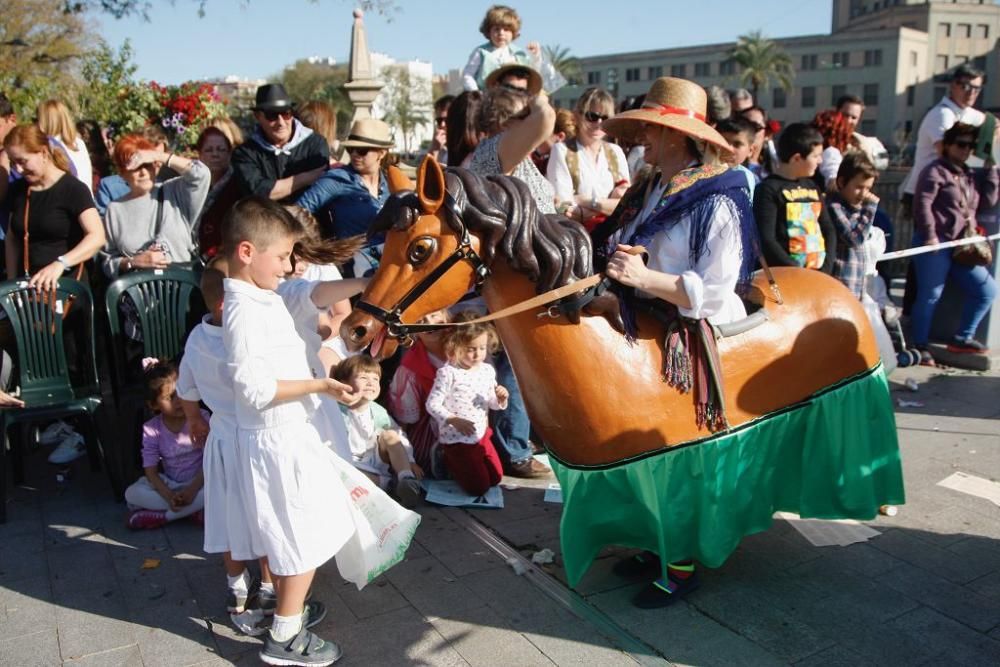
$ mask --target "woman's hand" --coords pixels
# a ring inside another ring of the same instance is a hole
[[[0,408],[23,408],[25,405],[23,401],[1,390],[0,391]]]
[[[339,402],[349,406],[357,402],[360,398],[360,394],[354,391],[351,386],[340,382],[331,378],[324,378],[325,385],[324,392],[332,397]]]
[[[65,272],[65,268],[62,263],[56,261],[44,267],[37,272],[29,280],[29,286],[45,291],[50,291],[56,289],[59,280]]]
[[[132,267],[143,269],[163,269],[168,267],[170,263],[167,254],[162,251],[158,245],[154,245],[147,250],[132,257],[130,260]]]
[[[630,186],[629,182],[625,181],[621,181],[611,192],[608,198],[614,199],[618,199],[622,198],[629,188]]]
[[[627,286],[643,289],[646,284],[650,271],[646,266],[640,254],[629,254],[634,246],[618,244],[615,252],[610,259],[605,272],[607,276]]]
[[[126,166],[126,170],[131,171],[137,169],[142,165],[147,164],[153,164],[156,172],[158,171],[162,163],[168,156],[164,155],[161,151],[148,149],[136,151],[130,159]]]
[[[446,419],[446,424],[452,427],[462,435],[470,436],[475,435],[475,425],[472,421],[454,416]]]

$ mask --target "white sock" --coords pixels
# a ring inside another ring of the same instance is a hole
[[[405,470],[398,473],[397,478],[401,481],[408,478],[415,478],[414,473],[410,470]]]
[[[249,573],[245,568],[242,573],[234,577],[227,575],[227,580],[230,591],[231,590],[247,594],[250,581]]]
[[[274,582],[262,582],[260,586],[260,591],[268,594],[273,597],[275,592],[274,586]]]
[[[302,613],[289,616],[282,616],[275,614],[270,631],[271,636],[275,641],[284,642],[293,638],[301,629],[303,625],[303,620]]]

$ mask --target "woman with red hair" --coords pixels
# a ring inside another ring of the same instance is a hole
[[[210,169],[202,162],[162,151],[142,135],[134,134],[125,136],[115,144],[113,158],[119,172],[130,188],[129,194],[110,203],[105,218],[107,242],[101,254],[102,270],[112,280],[122,273],[138,269],[161,269],[171,264],[191,262],[197,251],[193,229],[209,192],[212,176]],[[180,175],[158,184],[154,179],[162,166],[170,168]]]
[[[852,137],[852,131],[847,118],[841,112],[831,109],[820,112],[816,115],[812,124],[820,133],[824,139],[822,158],[822,162],[817,171],[816,179],[821,190],[833,190],[836,186],[836,178],[842,160],[850,145]]]

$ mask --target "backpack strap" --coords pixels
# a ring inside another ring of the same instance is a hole
[[[630,180],[622,176],[623,172],[616,153],[614,151],[610,143],[605,142],[603,147],[604,149],[606,159],[611,170],[614,184]]]

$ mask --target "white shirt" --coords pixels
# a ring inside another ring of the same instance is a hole
[[[235,398],[232,375],[228,366],[222,327],[211,324],[211,315],[206,315],[201,324],[194,328],[188,338],[179,370],[176,388],[180,398],[190,401],[204,401],[212,413],[210,428],[215,431],[220,426],[235,429],[236,424],[235,405]]]
[[[566,158],[569,149],[563,141],[552,146],[546,176],[553,185],[557,201],[570,201],[576,193],[598,199],[608,197],[613,189],[615,180],[603,145],[599,148],[596,162],[591,158],[592,154],[582,146],[578,146],[579,184],[574,193],[572,177]],[[621,148],[614,144],[607,144],[615,155],[621,178],[629,179],[627,158]]]
[[[373,452],[377,447],[377,439],[382,430],[377,428],[371,402],[360,408],[342,411],[345,417],[351,452],[354,462],[362,462],[378,457],[377,451]],[[391,417],[387,415],[389,420],[389,430],[396,430],[410,462],[414,462],[411,445],[405,433]]]
[[[692,266],[690,260],[690,233],[694,212],[690,211],[673,226],[653,236],[647,247],[649,254],[648,267],[653,270],[682,276],[682,284],[691,304],[690,308],[677,307],[681,315],[696,319],[706,318],[713,324],[723,324],[747,317],[745,307],[735,291],[741,269],[741,250],[740,229],[733,202],[725,197],[720,197],[712,211],[709,233],[705,249],[697,264]],[[616,235],[615,242],[625,243],[639,226],[649,215],[665,188],[657,186],[649,195],[644,208],[634,221]]]
[[[93,176],[92,165],[88,150],[82,138],[78,136],[74,145],[72,147],[60,138],[59,141],[72,164],[75,175],[92,193],[93,187]]]
[[[831,180],[835,180],[841,164],[843,160],[843,155],[840,150],[832,146],[824,149],[822,153],[822,161],[819,170],[824,180],[824,184],[829,184]]]
[[[259,430],[291,422],[300,424],[311,419],[319,403],[318,397],[310,394],[297,399],[274,402],[278,380],[307,380],[315,377],[307,358],[307,349],[281,296],[272,291],[262,289],[241,280],[226,279],[223,317],[224,341],[227,352],[228,366],[233,379],[237,425],[239,429]]]
[[[484,437],[487,426],[489,410],[499,410],[500,404],[496,395],[497,382],[495,369],[487,363],[480,363],[476,367],[467,369],[448,363],[438,369],[433,387],[428,397],[426,405],[427,411],[437,423],[440,442],[473,444],[477,443]],[[473,423],[475,427],[474,435],[464,435],[445,421],[452,417],[460,417]]]
[[[985,115],[980,111],[971,107],[961,108],[946,96],[922,118],[918,133],[918,137],[914,155],[914,164],[903,185],[903,193],[913,194],[920,174],[928,164],[939,157],[935,144],[943,139],[944,133],[954,125],[959,122],[978,127],[985,121]]]

